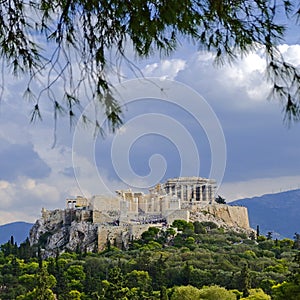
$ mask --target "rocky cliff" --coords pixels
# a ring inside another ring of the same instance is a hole
[[[148,223],[143,224],[93,223],[93,211],[74,210],[66,209],[67,210],[42,211],[42,218],[36,221],[30,232],[30,245],[39,244],[43,250],[45,256],[49,256],[53,255],[58,251],[86,251],[90,252],[104,249],[108,239],[112,242],[123,241],[118,244],[127,244],[128,241],[124,241],[124,236],[128,239],[137,238],[141,236],[142,232],[139,227],[145,227],[145,231],[150,226],[154,226]],[[218,227],[222,227],[226,229],[242,232],[249,234],[254,232],[249,225],[247,208],[220,204],[213,204],[200,207],[188,211],[187,220],[192,221],[208,221],[216,223]],[[162,228],[164,223],[159,224]]]
[[[89,220],[81,220],[76,218],[76,214],[70,216],[70,211],[64,210],[44,211],[42,213],[42,218],[38,219],[31,229],[29,239],[31,245],[38,244],[40,245],[44,252],[44,256],[54,255],[58,250],[59,252],[66,251],[86,251],[91,252],[97,250],[97,246],[98,226]]]
[[[214,222],[220,227],[236,231],[250,233],[254,232],[254,230],[250,228],[247,208],[239,206],[231,206],[223,204],[212,204],[214,205],[209,205],[199,208],[190,212],[190,221],[194,222],[195,221],[201,221],[199,222],[207,221]]]

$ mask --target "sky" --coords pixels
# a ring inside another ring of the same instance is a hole
[[[148,188],[167,179],[182,176],[198,176],[218,179],[218,193],[229,202],[236,199],[300,188],[300,162],[299,158],[300,140],[300,122],[288,127],[283,121],[282,106],[276,101],[267,99],[270,89],[265,73],[265,62],[260,49],[230,65],[215,66],[213,55],[184,42],[175,53],[168,57],[156,57],[136,62],[145,78],[137,78],[125,65],[122,71],[123,80],[121,84],[112,76],[117,97],[122,105],[124,125],[114,134],[107,132],[105,137],[93,137],[93,130],[85,128],[80,122],[71,129],[66,118],[59,119],[55,140],[52,108],[45,105],[42,114],[44,120],[30,123],[32,104],[23,98],[26,80],[14,78],[7,73],[5,80],[6,84],[0,108],[0,224],[16,221],[34,222],[40,215],[42,207],[49,209],[65,208],[65,199],[78,195],[113,194],[116,189],[127,188],[147,192]],[[300,42],[295,31],[291,30],[280,48],[286,60],[300,67]],[[90,112],[94,109],[86,102],[84,112]]]

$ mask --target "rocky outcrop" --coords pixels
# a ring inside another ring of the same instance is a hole
[[[95,212],[86,210],[73,210],[67,209],[51,211],[42,210],[42,218],[36,221],[30,232],[30,245],[38,244],[42,248],[45,257],[55,255],[57,251],[61,252],[66,251],[100,251],[105,248],[108,240],[113,244],[119,247],[126,247],[130,239],[135,239],[140,237],[143,231],[147,230],[149,226],[154,226],[154,222],[149,221],[142,223],[124,223],[108,222],[101,217],[97,215],[96,222],[92,222]],[[213,222],[219,227],[239,232],[244,232],[253,235],[254,231],[250,228],[247,208],[220,204],[211,204],[209,205],[201,206],[186,210],[175,210],[166,217],[162,223],[155,222],[157,227],[162,227],[164,222],[170,224],[176,219],[183,219],[188,221]]]
[[[254,230],[250,228],[247,208],[239,206],[231,206],[223,204],[214,204],[212,205],[208,205],[197,209],[190,212],[190,221],[194,222],[195,221],[205,222],[210,221],[208,222],[213,222],[219,226],[217,227],[222,227],[228,229],[239,232],[245,232],[249,234],[254,232]]]
[[[236,206],[231,206],[222,204],[219,204],[215,205],[210,205],[208,206],[203,210],[214,216],[224,221],[228,226],[239,227],[246,229],[249,229],[250,227],[249,223],[248,212],[246,207]]]
[[[53,256],[57,251],[62,252],[67,250],[74,251],[93,251],[98,248],[97,239],[98,234],[97,232],[98,226],[90,222],[74,220],[65,217],[66,214],[64,210],[57,210],[53,211],[47,211],[47,214],[44,213],[43,218],[37,220],[30,231],[29,241],[32,246],[36,244],[40,245],[45,256]]]

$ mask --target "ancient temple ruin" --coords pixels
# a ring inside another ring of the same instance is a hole
[[[215,180],[198,177],[181,177],[177,178],[168,179],[164,184],[159,184],[154,188],[150,189],[150,194],[163,194],[172,196],[176,196],[180,201],[185,202],[201,202],[199,203],[205,202],[205,204],[209,203],[213,203],[215,200],[215,194],[216,184]]]
[[[66,199],[67,210],[74,209],[81,210],[92,211],[92,219],[94,223],[105,223],[109,222],[126,223],[141,223],[150,222],[154,220],[165,220],[169,222],[179,217],[185,220],[188,220],[189,211],[196,209],[202,206],[213,204],[215,201],[215,196],[216,184],[215,180],[198,177],[181,177],[170,179],[149,189],[149,193],[137,192],[130,189],[126,190],[117,190],[115,197],[104,196],[100,195],[94,196],[89,199],[80,196],[74,199]]]
[[[61,227],[69,231],[68,247],[73,250],[76,240],[81,240],[84,246],[92,251],[95,247],[100,251],[104,249],[108,240],[119,247],[126,245],[132,239],[139,238],[144,231],[153,226],[165,228],[178,219],[189,221],[203,211],[202,217],[210,221],[213,215],[231,226],[240,226],[246,229],[250,227],[246,208],[228,206],[215,203],[216,184],[215,180],[198,177],[181,177],[169,179],[149,189],[149,193],[129,190],[116,190],[116,196],[98,195],[88,198],[80,196],[70,199],[66,199],[66,209],[50,211],[42,209],[42,218],[37,224],[37,231],[32,233],[31,244],[35,243],[48,227],[54,232],[52,238],[56,246],[60,247],[61,243],[66,243],[64,230],[57,230]]]

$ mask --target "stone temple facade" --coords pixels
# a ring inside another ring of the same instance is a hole
[[[215,180],[198,177],[180,177],[178,178],[168,179],[164,184],[159,184],[154,188],[150,189],[150,194],[157,194],[173,196],[177,197],[181,202],[195,202],[200,204],[204,202],[205,204],[209,203],[213,203],[215,200],[215,194],[216,184]]]

